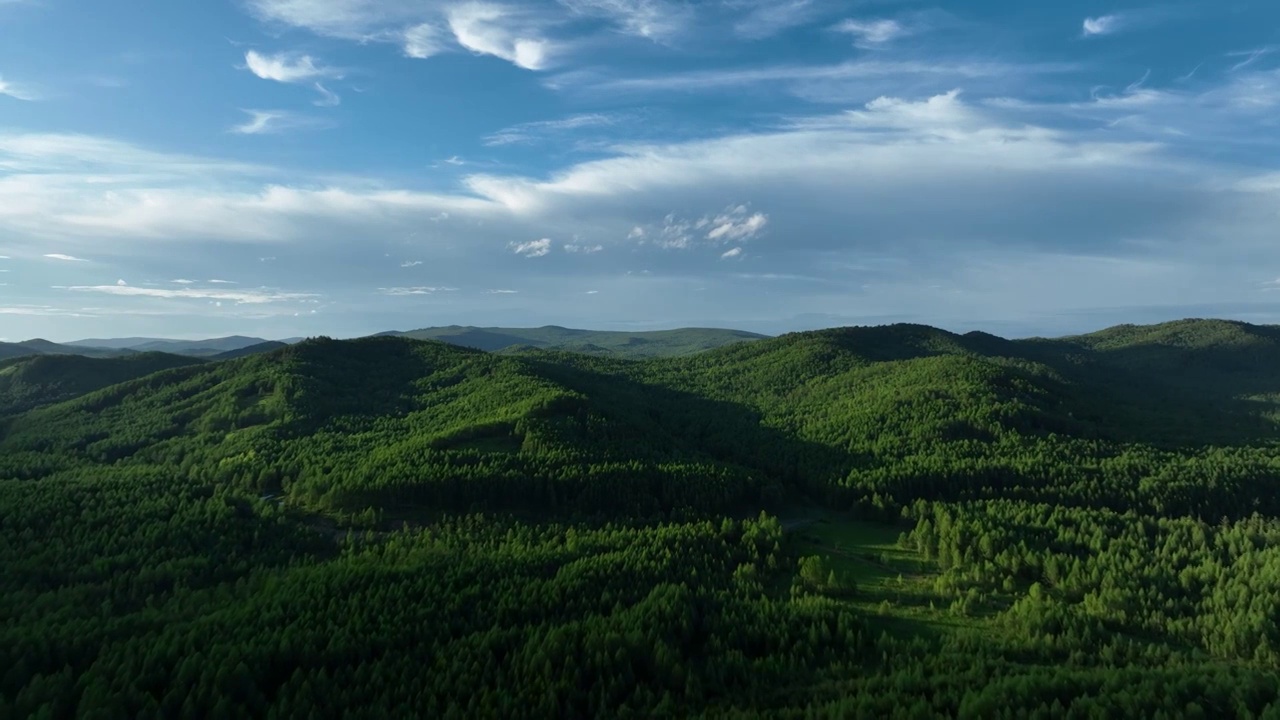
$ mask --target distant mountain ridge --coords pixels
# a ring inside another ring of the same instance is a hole
[[[110,339],[88,339],[74,341],[62,344],[61,348],[75,348],[72,352],[97,349],[102,350],[145,352],[164,352],[172,354],[207,357],[238,350],[268,342],[263,338],[240,336],[234,336],[197,340],[177,340],[141,337]]]
[[[764,339],[769,336],[738,330],[711,328],[686,328],[652,331],[603,331],[576,329],[552,325],[535,328],[513,328],[462,326],[453,325],[405,331],[391,331],[376,334],[380,336],[397,336],[423,340],[437,340],[456,345],[493,352],[515,352],[533,349],[567,351],[632,359],[692,354],[733,344]]]

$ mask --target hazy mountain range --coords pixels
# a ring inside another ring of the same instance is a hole
[[[767,336],[745,331],[699,328],[639,332],[582,330],[553,326],[530,328],[471,327],[457,325],[404,331],[385,331],[374,336],[401,336],[413,339],[436,339],[455,345],[493,352],[526,349],[564,350],[590,354],[629,358],[637,358],[682,355],[744,341],[757,340]],[[209,359],[228,359],[271,350],[298,342],[304,338],[271,339],[237,336],[197,340],[177,340],[145,337],[84,339],[65,343],[36,339],[15,343],[0,343],[0,359],[33,355],[80,355],[90,357],[117,357],[149,352],[158,352]]]

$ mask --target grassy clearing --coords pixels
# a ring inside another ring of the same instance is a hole
[[[853,519],[837,513],[815,513],[795,525],[791,532],[794,551],[800,556],[819,555],[843,582],[854,584],[855,590],[844,599],[866,615],[878,617],[878,626],[895,635],[935,635],[941,632],[981,629],[990,624],[989,618],[962,615],[951,610],[951,600],[938,594],[935,583],[940,573],[935,564],[924,559],[918,552],[900,547],[897,538],[907,527]]]

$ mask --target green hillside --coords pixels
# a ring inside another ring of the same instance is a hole
[[[96,358],[64,354],[28,356],[0,361],[0,417],[78,397],[99,389],[172,368],[187,366],[200,361],[193,359],[159,353],[140,353],[118,358]]]
[[[289,343],[278,341],[266,341],[240,348],[219,352],[208,357],[208,359],[215,360],[222,360],[233,359],[272,351],[287,346]]]
[[[490,351],[522,351],[530,348],[563,350],[588,354],[637,359],[691,354],[732,344],[760,339],[766,336],[737,330],[686,328],[673,330],[636,332],[579,330],[553,326],[534,328],[485,328],[448,326],[385,334],[424,340],[439,340],[461,346]]]
[[[554,328],[499,353],[401,337],[309,341],[243,357],[132,374],[106,387],[57,380],[105,376],[101,363],[61,368],[43,358],[0,365],[0,382],[76,394],[0,422],[0,668],[0,715],[303,717],[345,710],[363,717],[1268,717],[1280,712],[1280,431],[1276,423],[1280,353],[1270,328],[1214,321],[1188,321],[1059,339],[1018,341],[904,325],[798,333],[637,362],[597,335],[594,353],[570,352]],[[458,329],[486,343],[504,331]]]

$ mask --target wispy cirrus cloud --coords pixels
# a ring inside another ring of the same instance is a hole
[[[337,69],[323,66],[309,55],[283,52],[274,54],[264,54],[254,50],[248,50],[245,55],[245,68],[261,79],[284,83],[314,82],[318,80],[342,77],[343,73]]]
[[[378,288],[378,293],[383,295],[392,296],[407,296],[430,295],[442,292],[452,292],[457,291],[457,288],[440,286],[415,286],[413,287],[396,287]]]
[[[856,44],[862,47],[869,47],[883,44],[908,34],[908,29],[896,20],[890,19],[876,19],[872,20],[846,19],[832,27],[835,31],[853,36]]]
[[[334,107],[341,104],[341,97],[336,93],[330,90],[321,83],[317,81],[313,86],[319,94],[320,92],[321,97],[312,103],[319,107]]]
[[[552,244],[550,238],[542,238],[542,239],[519,243],[511,243],[509,247],[513,253],[530,258],[534,258],[546,256],[551,252]]]
[[[33,101],[37,99],[36,95],[31,89],[6,80],[0,75],[0,96],[4,96],[21,101]]]
[[[511,126],[486,137],[483,143],[488,146],[497,146],[530,143],[546,136],[586,128],[611,126],[617,122],[616,116],[600,113],[586,113],[555,120],[537,121]]]
[[[425,59],[447,51],[450,47],[450,36],[441,25],[430,23],[420,23],[404,30],[402,37],[403,53],[410,58]]]
[[[311,128],[319,128],[327,125],[324,121],[283,110],[261,110],[247,109],[242,111],[250,116],[245,122],[233,126],[228,130],[234,134],[249,135],[257,135],[274,134],[298,129]]]
[[[610,20],[623,33],[657,41],[668,40],[688,30],[694,20],[694,6],[685,3],[662,0],[558,0],[574,14],[592,17],[601,17]]]
[[[305,300],[322,297],[315,293],[287,292],[268,288],[233,290],[188,287],[178,288],[159,288],[122,285],[111,285],[83,286],[54,286],[54,289],[83,293],[93,293],[106,295],[171,299],[186,299],[209,300],[242,304],[259,304]]]
[[[845,103],[848,97],[839,90],[847,85],[863,96],[871,89],[881,88],[887,93],[904,84],[955,84],[1003,86],[1011,83],[1022,84],[1032,78],[1066,73],[1078,69],[1073,63],[1009,63],[956,58],[951,61],[895,60],[861,60],[830,64],[779,64],[762,66],[685,71],[664,74],[629,76],[586,73],[565,73],[549,78],[546,84],[553,89],[577,94],[639,94],[729,91],[747,87],[778,87],[816,102]]]
[[[734,31],[741,37],[754,40],[773,36],[791,28],[803,25],[820,16],[831,11],[832,7],[814,0],[730,0],[729,6],[746,12],[733,23]]]
[[[69,262],[88,262],[88,260],[70,255],[61,253],[48,253],[43,255],[44,258],[60,261]]]
[[[1110,14],[1094,17],[1086,17],[1082,23],[1082,37],[1093,37],[1114,34],[1126,26],[1126,17],[1121,14]]]
[[[1271,46],[1262,47],[1243,51],[1235,51],[1227,53],[1227,57],[1243,57],[1243,60],[1238,61],[1229,68],[1229,72],[1236,72],[1252,65],[1265,56],[1270,54],[1277,49]]]

